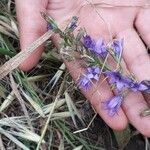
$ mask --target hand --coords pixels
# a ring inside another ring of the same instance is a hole
[[[100,0],[94,0],[91,2],[96,4],[94,8],[85,1],[81,0],[65,0],[67,1],[59,0],[25,0],[27,1],[16,0],[17,14],[19,22],[20,28],[20,32],[21,48],[23,49],[37,39],[46,32],[47,25],[43,18],[41,17],[40,12],[46,12],[49,14],[61,24],[74,15],[78,15],[80,24],[81,27],[85,27],[89,35],[93,36],[96,39],[102,36],[106,41],[110,41],[110,36],[117,38],[124,38],[124,45],[123,58],[125,62],[126,67],[136,76],[139,81],[147,79],[150,79],[150,58],[146,49],[144,42],[150,49],[150,18],[149,16],[150,12],[150,8],[145,9],[140,7],[110,7],[112,8],[102,7],[101,3],[107,3],[111,5],[126,5],[135,6],[144,5],[147,3],[142,0],[133,0],[132,2],[129,0],[103,0],[103,2]],[[114,95],[113,94],[107,82],[104,82],[101,86],[95,86],[90,90],[88,92],[82,91],[86,98],[89,99],[92,104],[96,110],[99,114],[110,127],[117,130],[121,130],[125,128],[129,122],[137,128],[140,132],[146,136],[150,136],[150,117],[148,116],[143,118],[139,115],[141,111],[148,107],[148,104],[150,104],[150,98],[145,100],[141,93],[135,93],[131,92],[125,99],[122,106],[117,115],[111,117],[108,115],[106,110],[102,109],[102,103]],[[42,45],[41,47],[20,66],[21,69],[26,71],[30,69],[37,64],[44,48]],[[66,64],[75,81],[79,76],[78,72],[81,72],[82,69],[78,63],[73,63],[71,62]],[[97,89],[93,88],[97,87]]]

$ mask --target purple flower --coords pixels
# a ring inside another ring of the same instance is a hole
[[[88,35],[87,35],[83,37],[83,43],[85,47],[91,50],[94,50],[95,48],[95,44],[96,44],[94,40]]]
[[[122,95],[118,95],[116,96],[115,96],[109,100],[108,99],[105,103],[104,101],[105,109],[108,109],[106,110],[110,111],[108,112],[110,116],[111,116],[115,115],[118,111],[121,105],[123,100],[123,96]]]
[[[107,49],[106,45],[105,44],[101,38],[96,42],[96,48],[95,46],[94,52],[101,56],[101,57],[105,58],[106,57],[108,52]]]
[[[85,89],[86,90],[90,88],[92,84],[92,80],[98,81],[99,79],[100,74],[101,72],[100,68],[96,66],[91,66],[93,67],[88,67],[87,70],[86,74],[83,76],[82,75],[78,83],[78,85],[79,87]]]
[[[93,67],[88,67],[87,70],[87,76],[89,76],[89,77],[98,81],[99,80],[99,76],[101,71],[99,67],[95,66],[91,66]]]
[[[122,52],[123,48],[123,39],[119,40],[114,40],[112,44],[112,47],[116,56],[119,57]]]
[[[123,76],[118,72],[108,71],[110,72],[106,72],[107,78],[108,76],[110,80],[109,81],[110,84],[114,84],[117,88],[118,91],[122,91],[124,87],[125,88],[128,87],[129,79],[128,78]]]
[[[87,76],[83,76],[81,77],[80,78],[80,79],[78,83],[79,88],[83,88],[84,90],[88,90],[91,86],[91,81]]]
[[[107,78],[108,76],[110,80],[109,81],[110,84],[114,84],[117,88],[117,89],[119,92],[123,90],[124,88],[128,88],[135,92],[138,91],[143,91],[150,92],[149,88],[145,84],[141,82],[141,83],[136,82],[133,80],[129,78],[123,76],[118,72],[108,71],[110,72],[106,72]]]
[[[135,91],[133,92],[140,91],[144,91],[148,90],[148,87],[144,84],[142,82],[140,83],[135,82],[131,80],[128,84],[131,90]]]
[[[92,39],[89,35],[86,35],[83,40],[83,43],[85,47],[91,50],[91,52],[95,53],[95,54],[100,56],[104,58],[106,57],[107,53],[108,53],[107,48],[105,44],[101,38],[96,42],[94,41],[96,40]]]

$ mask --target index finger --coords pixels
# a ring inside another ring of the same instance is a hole
[[[19,22],[20,37],[20,41],[21,49],[24,49],[29,45],[40,37],[46,30],[47,25],[46,22],[41,16],[40,12],[46,12],[47,0],[27,0],[23,1],[19,0],[15,0],[16,4],[17,17]],[[27,71],[31,69],[36,65],[40,58],[44,48],[44,46],[43,45],[36,49],[36,50],[31,56],[20,65],[20,68],[25,71]]]

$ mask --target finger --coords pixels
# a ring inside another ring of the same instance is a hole
[[[127,119],[122,109],[121,109],[118,111],[118,115],[116,115],[112,117],[109,116],[107,110],[104,109],[103,101],[104,102],[112,97],[113,97],[113,93],[111,91],[109,86],[105,80],[104,82],[96,83],[92,86],[92,88],[87,91],[82,90],[82,92],[85,96],[91,103],[99,114],[108,125],[112,128],[117,130],[121,130],[125,128],[127,124]],[[82,73],[83,75],[84,70],[85,69],[81,68],[80,63],[76,61],[77,62],[72,61],[74,62],[66,62],[66,65],[69,70],[70,73],[74,80],[77,82],[77,81]]]
[[[136,27],[140,34],[140,35],[144,41],[146,45],[150,48],[150,18],[149,16],[150,12],[150,8],[146,8],[148,9],[141,9],[141,10],[138,15],[135,23]]]
[[[147,68],[150,68],[150,60],[146,50],[143,44],[138,35],[135,31],[134,29],[128,29],[118,34],[118,38],[123,38],[124,40],[124,46],[123,57],[127,65],[129,70],[133,73],[134,73],[138,80],[141,81],[150,78],[150,70]],[[147,136],[150,136],[150,117],[146,117],[144,118],[140,117],[140,112],[146,108],[148,107],[146,102],[143,97],[141,93],[136,92],[136,93],[131,92],[125,100],[123,106],[124,111],[125,111],[128,118],[131,123],[142,133]]]
[[[128,118],[131,124],[141,133],[145,136],[150,137],[150,116],[144,117],[140,116],[141,112],[147,109],[148,107],[146,102],[143,98],[142,94],[140,93],[135,93],[131,92],[125,99],[123,103],[123,108],[126,113],[126,115]]]
[[[20,35],[20,39],[21,49],[24,49],[37,39],[43,34],[45,33],[46,29],[46,23],[42,17],[41,18],[40,12],[46,12],[47,0],[27,0],[23,1],[19,0],[14,1],[16,2],[17,17],[19,22]],[[31,56],[20,65],[20,68],[25,71],[27,71],[29,70],[36,65],[39,60],[43,50],[44,46],[43,45],[38,48],[37,49]]]
[[[147,68],[150,68],[150,56],[149,58],[148,53],[143,43],[134,29],[128,29],[118,34],[118,38],[123,38],[124,40],[124,46],[123,57],[125,61],[126,62],[128,67],[136,76],[139,81],[145,80],[149,80],[150,78],[150,69]]]

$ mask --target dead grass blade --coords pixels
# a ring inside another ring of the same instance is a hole
[[[83,145],[81,145],[77,147],[72,150],[81,150],[83,147]]]
[[[57,133],[59,138],[60,142],[58,149],[59,150],[64,150],[65,149],[64,146],[65,148],[64,144],[64,140],[60,133],[59,132]]]
[[[0,32],[8,36],[14,38],[12,39],[16,39],[16,37],[8,31],[7,32],[6,28],[0,25]]]
[[[36,102],[24,91],[20,88],[24,97],[26,98],[36,111],[43,117],[45,117],[45,115],[40,105]]]
[[[54,104],[55,103],[51,103],[51,104],[46,105],[42,107],[42,109],[45,115],[49,113],[52,108]],[[65,99],[60,99],[57,103],[55,107],[55,109],[59,108],[60,107],[65,103]]]
[[[39,150],[41,143],[44,137],[49,123],[53,113],[57,104],[58,100],[59,100],[62,93],[63,91],[64,83],[63,81],[56,96],[55,100],[51,109],[47,120],[42,133],[41,138],[36,148],[36,150]]]
[[[64,71],[62,70],[65,70],[66,67],[64,63],[59,67],[59,69],[58,70],[50,81],[45,88],[44,90],[45,92],[47,88],[47,86],[48,88],[51,83],[52,85],[50,89],[49,91],[53,90],[53,89],[58,81],[62,75]],[[54,84],[52,84],[52,83],[53,83]]]
[[[24,132],[16,132],[12,130],[13,131],[9,131],[9,133],[13,135],[21,138],[26,139],[30,141],[32,141],[38,143],[40,140],[40,136],[36,134],[35,135],[32,131],[31,133],[30,130],[28,130]],[[43,143],[45,143],[44,139],[42,142]]]
[[[14,20],[11,19],[11,25],[13,32],[17,35],[15,36],[19,37],[19,33],[16,23],[15,24]]]
[[[25,115],[27,119],[28,124],[32,131],[34,132],[34,130],[32,125],[31,120],[30,118],[26,107],[24,101],[21,96],[19,92],[16,84],[13,78],[12,74],[10,74],[10,78],[11,84],[12,89],[15,95],[19,101]]]
[[[71,115],[69,111],[66,112],[54,113],[53,113],[51,117],[51,120],[56,120],[66,118],[71,117]]]
[[[24,139],[38,143],[40,140],[40,136],[32,131],[27,128],[30,128],[26,125],[27,119],[27,118],[23,116],[22,117],[20,116],[18,117],[10,117],[4,118],[0,120],[0,127],[3,129],[2,127],[7,127],[4,131],[10,134],[16,136],[14,137],[19,137]],[[43,143],[45,143],[44,139],[42,142]]]
[[[15,98],[15,95],[13,91],[7,96],[7,97],[1,105],[0,108],[0,112],[4,111],[12,102]]]
[[[70,113],[72,119],[75,126],[76,128],[77,126],[77,124],[75,119],[75,115],[74,111],[72,107],[72,102],[70,101],[72,101],[70,96],[66,90],[64,94],[65,94],[65,99]]]
[[[70,96],[68,92],[66,90],[65,95],[65,99],[68,106],[69,111],[74,111],[74,115],[75,113],[76,115],[80,120],[84,125],[84,121],[83,121],[81,116],[74,103],[73,102],[73,101]],[[73,119],[74,118],[75,119],[75,117],[71,118]],[[74,121],[75,121],[76,120],[74,120]]]
[[[0,133],[4,135],[12,141],[17,145],[24,150],[31,150],[27,147],[21,142],[16,138],[9,133],[4,130],[0,127]]]
[[[37,48],[47,40],[51,37],[52,33],[50,30],[48,31],[38,39],[34,42],[28,47],[20,52],[15,56],[8,61],[2,66],[0,68],[0,79],[2,79],[4,77],[14,69],[16,68],[31,55],[36,49]]]

